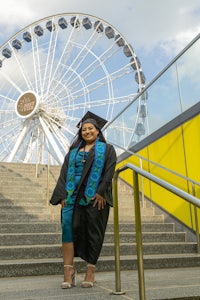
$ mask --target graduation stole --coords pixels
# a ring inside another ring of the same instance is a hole
[[[95,152],[94,159],[88,179],[86,187],[84,193],[84,199],[80,200],[79,204],[84,206],[88,205],[95,195],[98,187],[99,182],[102,172],[104,165],[105,153],[106,149],[106,145],[105,143],[98,140],[97,140],[95,144]],[[76,148],[75,148],[70,151],[68,167],[67,171],[66,186],[67,196],[66,201],[67,205],[72,203],[72,195],[75,190],[75,163],[77,152],[78,154],[79,147],[78,147]]]

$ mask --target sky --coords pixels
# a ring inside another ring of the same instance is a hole
[[[52,15],[66,13],[80,13],[93,15],[102,19],[114,26],[125,38],[131,44],[141,63],[146,79],[146,83],[150,82],[189,42],[193,40],[200,31],[200,0],[168,0],[164,1],[158,0],[71,0],[7,0],[1,2],[0,17],[0,46],[7,41],[16,33],[33,22]]]

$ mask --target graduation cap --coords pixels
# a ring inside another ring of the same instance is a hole
[[[82,118],[77,125],[78,129],[79,128],[84,124],[87,123],[91,123],[96,126],[99,130],[101,130],[107,122],[108,121],[95,114],[89,111],[82,117]]]

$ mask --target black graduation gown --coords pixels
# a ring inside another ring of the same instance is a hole
[[[109,144],[106,144],[105,162],[104,166],[97,190],[97,193],[104,197],[107,203],[104,209],[99,211],[97,207],[93,207],[93,201],[87,206],[83,206],[79,205],[79,200],[83,197],[88,178],[94,158],[94,148],[90,150],[87,161],[86,161],[77,191],[77,196],[73,214],[73,238],[75,255],[80,257],[89,263],[96,264],[102,247],[109,213],[110,206],[113,206],[112,191],[112,179],[116,164],[116,153],[113,146]],[[67,193],[65,189],[66,182],[66,178],[69,156],[69,152],[65,158],[57,183],[50,200],[50,204],[56,205],[60,203],[62,199],[66,199]]]

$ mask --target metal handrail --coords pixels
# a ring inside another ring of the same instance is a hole
[[[139,189],[138,174],[152,181],[185,200],[194,206],[200,208],[200,199],[197,198],[157,177],[129,163],[124,166],[116,170],[114,174],[113,181],[113,189],[114,211],[114,240],[115,262],[115,292],[112,294],[124,294],[121,290],[120,267],[120,250],[119,243],[120,245],[119,236],[119,228],[118,205],[118,193],[117,182],[119,174],[123,171],[130,169],[133,171],[133,178],[134,196],[135,216],[136,236],[137,252],[138,266],[138,270],[139,292],[140,300],[146,300],[145,291],[144,269],[143,264],[143,252],[141,222],[140,204],[139,193]],[[196,242],[199,243],[199,238]],[[198,250],[200,246],[198,243]],[[198,224],[198,222],[195,223]]]
[[[134,156],[143,161],[143,160],[165,171],[170,172],[170,174],[172,174],[182,179],[186,180],[186,182],[191,184],[193,197],[194,196],[196,196],[195,185],[199,187],[200,187],[200,182],[198,182],[190,178],[183,175],[163,166],[140,155],[124,148],[122,147],[118,147],[124,150],[126,152]],[[198,253],[200,253],[200,244],[199,229],[197,217],[196,207],[195,207],[194,211],[196,230],[196,234],[198,249]],[[144,198],[144,194],[142,190],[142,198]],[[118,145],[114,144],[112,144],[116,146]]]
[[[150,159],[132,151],[123,147],[112,142],[112,144],[113,145],[118,148],[126,152],[130,155],[134,156],[139,159],[146,162],[167,172],[187,181],[188,182],[192,184],[194,184],[200,187],[200,182],[197,181],[181,174],[164,166],[154,161],[150,160]],[[111,143],[111,141],[109,141],[107,138],[108,142],[110,142]],[[127,158],[123,158],[123,160],[125,159]]]

